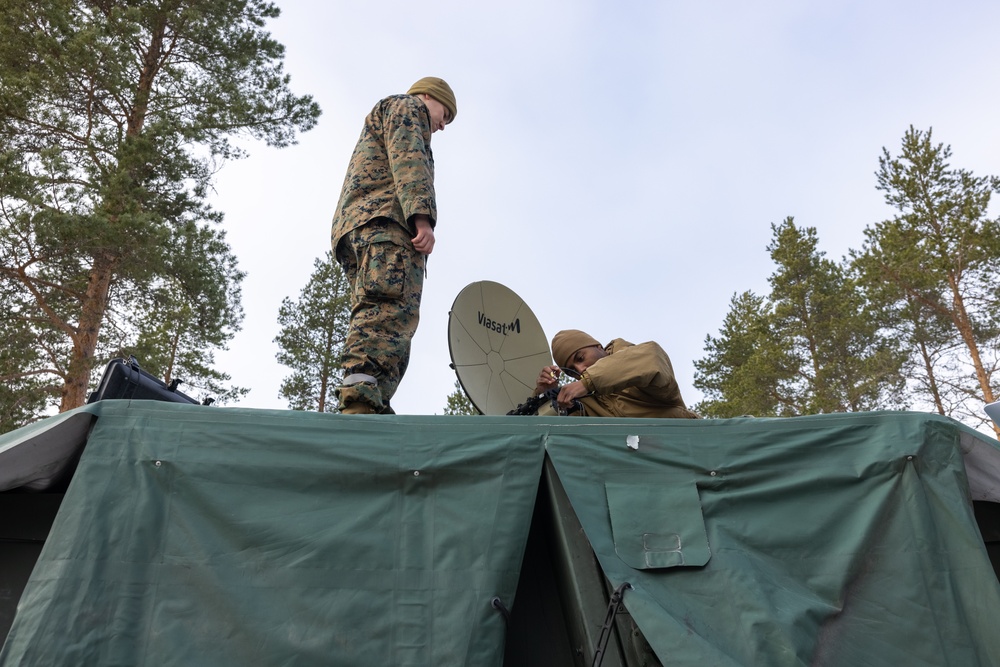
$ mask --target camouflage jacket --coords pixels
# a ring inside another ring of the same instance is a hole
[[[582,380],[591,395],[581,399],[587,416],[622,417],[698,418],[697,414],[688,410],[681,396],[669,358],[663,349],[655,341],[634,345],[622,339],[615,339],[604,348],[608,355],[598,360],[583,373]]]
[[[364,127],[351,159],[333,220],[331,236],[334,251],[343,235],[377,217],[385,217],[396,221],[411,233],[415,232],[409,218],[416,214],[429,215],[433,227],[436,223],[433,158],[430,145],[431,135],[430,117],[426,105],[417,97],[409,95],[394,95],[381,100],[366,117]]]

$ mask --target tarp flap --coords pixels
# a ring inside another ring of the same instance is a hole
[[[996,441],[991,439],[988,440],[971,431],[962,432],[961,443],[965,466],[968,478],[972,499],[996,503],[1000,503],[1000,456],[997,456]]]
[[[966,667],[1000,665],[1000,634],[994,629],[1000,606],[1000,588],[975,523],[958,440],[970,431],[949,419],[918,413],[871,413],[782,419],[592,421],[570,433],[553,430],[546,444],[558,476],[612,586],[631,583],[623,602],[663,663],[674,665],[833,665]],[[649,485],[659,485],[665,497],[696,485],[711,555],[704,566],[641,570],[629,565],[643,562],[634,537],[638,530],[668,534],[680,531]],[[623,549],[618,502],[628,503],[628,549]],[[636,517],[645,502],[650,514]]]
[[[65,483],[65,479],[83,448],[93,417],[87,407],[75,411],[63,413],[4,434],[0,435],[0,492],[15,489],[34,491],[44,491],[58,483]]]
[[[206,665],[499,665],[506,633],[503,618],[490,602],[494,596],[512,606],[544,453],[541,433],[500,436],[483,429],[477,418],[353,417],[284,411],[245,410],[150,402],[105,401],[97,404],[100,414],[50,535],[26,589],[0,661],[3,665]]]
[[[711,558],[696,484],[692,481],[668,484],[658,483],[636,484],[607,482],[605,486],[616,553],[629,566],[638,569],[648,569],[704,565]]]

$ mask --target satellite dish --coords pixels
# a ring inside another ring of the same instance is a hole
[[[547,339],[536,317],[520,297],[502,284],[489,281],[478,281],[467,286],[458,294],[449,314],[448,334],[450,355],[461,386],[475,407],[484,415],[505,415],[534,393],[536,381],[541,368],[552,363]]]

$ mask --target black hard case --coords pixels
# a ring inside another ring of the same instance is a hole
[[[97,388],[89,397],[88,404],[101,400],[110,399],[154,400],[198,404],[197,400],[177,390],[175,386],[169,386],[156,377],[141,369],[134,357],[127,360],[119,358],[110,361]]]

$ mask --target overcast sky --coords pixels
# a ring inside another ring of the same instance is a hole
[[[278,307],[284,297],[296,298],[312,271],[313,261],[328,250],[330,223],[350,156],[367,113],[381,97],[404,91],[421,76],[439,76],[451,83],[458,101],[457,121],[433,136],[439,218],[410,369],[392,403],[399,414],[441,414],[454,384],[447,339],[448,312],[461,288],[480,279],[501,282],[524,298],[549,338],[561,328],[583,328],[604,343],[619,336],[636,343],[655,339],[667,350],[689,406],[703,398],[693,387],[694,360],[704,356],[705,336],[717,335],[734,292],[768,293],[770,225],[789,217],[818,231],[820,247],[833,260],[862,245],[864,227],[893,215],[874,185],[883,146],[896,154],[906,128],[933,129],[935,140],[953,148],[952,164],[980,175],[1000,174],[1000,4],[994,0],[877,0],[728,2],[507,0],[501,3],[446,2],[280,2],[283,14],[268,27],[287,50],[285,65],[295,93],[312,95],[324,110],[318,126],[293,147],[276,150],[252,143],[250,158],[226,165],[218,175],[214,205],[225,214],[228,238],[247,276],[243,288],[246,324],[216,365],[251,391],[240,407],[286,408],[277,391],[288,370],[275,362]]]

